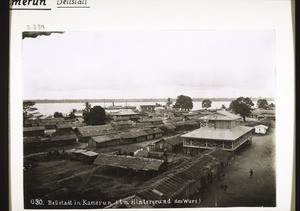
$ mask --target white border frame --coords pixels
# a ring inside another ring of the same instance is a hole
[[[263,208],[265,210],[290,210],[291,203],[294,132],[294,60],[291,0],[188,0],[184,1],[174,0],[87,0],[91,8],[86,10],[56,9],[56,0],[47,0],[47,4],[51,7],[52,11],[21,11],[15,10],[11,12],[10,75],[10,153],[11,203],[13,211],[23,210],[23,158],[22,127],[22,32],[27,30],[27,25],[44,24],[47,28],[41,31],[90,31],[113,30],[198,30],[211,29],[215,30],[230,29],[264,29],[275,29],[276,44],[276,159],[277,208]],[[256,210],[262,208],[227,208],[225,210]],[[215,208],[201,208],[201,210],[210,210]]]

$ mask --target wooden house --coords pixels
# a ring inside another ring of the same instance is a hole
[[[134,122],[129,120],[130,121],[113,121],[109,124],[114,128],[120,130],[132,128],[134,126]]]
[[[156,118],[148,118],[140,119],[139,122],[142,123],[151,123],[153,125],[158,125],[163,124],[163,118],[159,117],[154,117]]]
[[[77,136],[73,133],[69,133],[71,134],[58,135],[50,137],[49,141],[50,141],[51,144],[49,144],[55,146],[66,145],[71,145],[76,143],[77,141]]]
[[[257,119],[258,118],[259,120],[265,118],[272,120],[276,121],[274,120],[276,120],[276,114],[275,110],[264,110],[258,115]]]
[[[147,140],[147,135],[148,135],[145,131],[139,130],[141,131],[131,131],[123,132],[119,134],[122,139],[121,144],[129,144],[138,142],[142,142]]]
[[[206,154],[195,157],[192,161],[182,163],[175,171],[171,169],[163,173],[148,181],[144,184],[144,188],[135,194],[142,199],[147,200],[170,200],[172,203],[156,204],[154,208],[163,207],[174,207],[173,203],[175,199],[179,199],[188,198],[196,193],[202,188],[212,181],[218,174],[219,168],[219,160],[209,155]]]
[[[42,119],[28,120],[27,119],[26,124],[29,125],[36,127],[34,126],[43,126],[47,129],[55,129],[56,127],[56,125],[61,124],[65,122],[65,119],[63,118],[45,118],[47,119]]]
[[[171,152],[176,153],[181,152],[183,149],[183,139],[178,135],[176,136],[164,138],[163,139],[156,142],[155,143],[155,151]]]
[[[141,173],[145,176],[148,175],[153,176],[157,173],[162,171],[165,165],[163,160],[148,158],[130,156],[122,155],[116,155],[106,154],[100,153],[96,160],[95,160],[94,164],[104,167],[107,171],[109,169],[117,171],[117,175],[121,172]]]
[[[98,153],[91,151],[90,151],[83,149],[72,149],[71,151],[70,149],[69,156],[71,160],[79,161],[82,161],[88,164],[93,164],[95,160],[98,156]]]
[[[73,132],[73,124],[69,122],[68,123],[58,124],[56,126],[56,131],[62,133],[68,133]]]
[[[112,146],[116,146],[120,144],[121,144],[121,137],[119,135],[115,134],[107,134],[109,135],[97,136],[91,137],[89,141],[88,142],[88,147],[93,148],[102,148]]]
[[[265,118],[267,118],[271,120],[276,120],[276,114],[275,110],[269,109],[271,110],[260,109],[256,109],[252,111],[250,115],[252,117],[260,119],[258,120]]]
[[[140,108],[142,112],[154,112],[155,110],[156,105],[140,105]]]
[[[196,129],[200,127],[200,123],[196,121],[190,120],[186,120],[188,121],[183,121],[175,123],[176,131],[190,131]]]
[[[135,122],[135,127],[142,128],[153,128],[154,127],[152,123],[150,122],[137,122],[136,124]]]
[[[148,134],[147,136],[147,140],[151,140],[155,139],[160,138],[162,137],[163,131],[158,128],[147,128],[149,129],[144,129],[144,131]]]
[[[90,126],[76,127],[74,130],[75,134],[78,136],[79,140],[79,142],[87,142],[89,141],[91,137],[96,136],[100,136],[110,134],[114,134],[118,132],[110,125],[100,125],[98,126]]]
[[[268,126],[267,126],[260,124],[255,126],[254,127],[255,133],[258,134],[266,134],[267,130],[268,130]]]
[[[36,127],[24,127],[23,130],[23,136],[26,137],[42,136],[46,135],[45,134],[45,131],[47,129],[43,126],[38,126]]]
[[[238,116],[225,111],[219,111],[215,114],[209,115],[201,118],[201,124],[200,128],[185,134],[181,136],[183,139],[183,143],[184,153],[190,155],[196,155],[200,154],[203,150],[212,149],[218,147],[228,151],[234,151],[242,145],[246,143],[251,143],[252,139],[253,128],[245,126],[240,126],[239,122],[242,118]]]
[[[137,122],[141,115],[142,114],[133,111],[129,109],[125,109],[127,110],[118,110],[120,111],[110,113],[110,115],[115,121],[122,120],[127,119],[131,120],[135,122]]]

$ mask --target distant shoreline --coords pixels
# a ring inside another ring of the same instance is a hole
[[[83,103],[87,102],[92,103],[98,102],[96,103],[108,103],[115,102],[113,103],[128,102],[150,102],[154,103],[159,102],[166,102],[168,98],[146,98],[144,99],[29,99],[23,100],[23,102],[32,101],[30,102],[39,103]],[[204,100],[205,99],[209,99],[214,102],[223,101],[231,101],[237,98],[192,98],[194,102],[200,102]],[[262,98],[267,100],[268,101],[274,101],[274,99],[270,98]],[[256,101],[259,99],[263,99],[261,98],[251,98],[252,101]],[[174,102],[177,100],[172,98],[171,100]]]

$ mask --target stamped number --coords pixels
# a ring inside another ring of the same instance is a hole
[[[32,205],[43,205],[44,204],[42,199],[31,199],[30,202]]]
[[[30,30],[41,30],[45,29],[45,25],[43,24],[35,24],[31,25],[27,25],[27,29]]]

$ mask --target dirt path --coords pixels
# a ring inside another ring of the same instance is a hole
[[[263,136],[255,135],[251,146],[240,153],[230,165],[226,167],[224,181],[215,181],[198,194],[202,201],[200,207],[215,207],[213,206],[225,207],[245,206],[250,207],[271,207],[276,206],[276,191],[275,168],[275,144],[274,129],[271,129],[268,134]],[[223,189],[219,187],[224,184],[228,185],[227,193],[225,194]],[[253,179],[250,178],[249,171],[252,168],[254,172]]]

